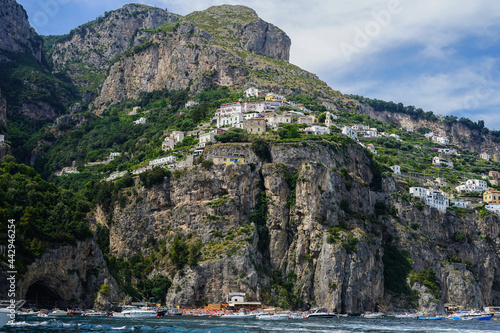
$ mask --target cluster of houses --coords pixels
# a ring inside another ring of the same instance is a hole
[[[491,155],[485,152],[484,152],[479,155],[480,157],[481,158],[486,160],[489,161],[493,160],[493,161],[497,162],[499,161],[498,156],[499,155],[495,154]]]
[[[451,205],[460,208],[471,209],[471,202],[457,199],[440,190],[430,189],[422,187],[411,187],[409,191],[410,195],[423,199],[426,204],[439,210],[444,211]],[[482,194],[482,202],[486,204],[485,208],[490,211],[497,213],[500,213],[500,191],[496,191],[492,190],[488,187],[488,183],[484,180],[478,179],[468,179],[468,180],[460,184],[455,188],[458,193],[462,194],[474,192]],[[500,173],[496,171],[490,171],[489,175],[484,177],[488,179],[491,178],[490,182],[497,184]],[[435,180],[438,184],[445,181],[439,178]],[[401,171],[395,169],[394,167],[400,168],[394,165],[393,170],[396,173]]]
[[[449,145],[450,142],[448,138],[434,133],[432,131],[424,135],[426,138],[430,139],[434,142],[443,145]]]
[[[223,104],[216,112],[212,121],[217,128],[234,127],[243,129],[250,133],[259,135],[267,132],[267,128],[276,128],[281,124],[292,124],[295,120],[299,124],[303,124],[310,125],[304,131],[308,134],[322,135],[331,133],[329,127],[332,126],[332,120],[338,117],[328,111],[326,115],[325,126],[321,126],[317,125],[318,119],[313,115],[306,115],[304,112],[309,112],[309,110],[301,105],[289,101],[283,96],[272,93],[268,93],[265,97],[265,101],[256,101],[238,102]],[[245,96],[250,97],[260,97],[263,91],[256,88],[250,88],[245,91]],[[299,109],[303,112],[297,111],[288,111],[281,114],[276,113],[277,109],[285,105],[294,107]]]

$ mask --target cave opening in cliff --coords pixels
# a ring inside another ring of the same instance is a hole
[[[41,308],[52,308],[60,306],[64,303],[63,300],[57,292],[52,288],[42,281],[37,281],[29,287],[25,297],[27,304]]]

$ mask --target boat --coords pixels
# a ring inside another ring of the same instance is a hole
[[[304,319],[306,318],[306,314],[302,313],[293,313],[289,315],[289,319]]]
[[[327,312],[327,310],[323,308],[319,309],[314,309],[304,317],[307,319],[324,318],[332,318],[336,317],[336,314]]]
[[[484,321],[491,320],[493,316],[493,314],[478,313],[462,313],[464,314],[454,315],[450,318],[453,320],[469,320]]]
[[[261,314],[256,316],[256,319],[263,320],[285,320],[289,319],[290,315],[287,313],[268,313],[266,314]]]
[[[106,313],[100,312],[94,310],[90,310],[86,312],[82,315],[84,316],[95,317],[99,317],[106,316]]]
[[[416,314],[407,313],[403,314],[397,314],[396,313],[395,318],[404,319],[417,319],[419,316]]]
[[[418,317],[419,320],[442,320],[443,318],[444,317],[436,316],[434,317]]]
[[[56,309],[53,310],[53,311],[49,313],[49,316],[67,316],[69,312],[61,310],[56,308]]]
[[[383,317],[384,315],[383,313],[379,312],[374,313],[370,312],[366,312],[362,314],[361,313],[361,317],[368,319],[379,318]]]
[[[39,317],[49,317],[48,312],[48,310],[42,309],[42,311],[41,309],[37,315]]]
[[[140,308],[133,306],[123,306],[122,308],[122,312],[115,312],[113,313],[113,317],[117,317],[138,318],[143,318],[156,317],[157,315],[156,310],[154,310],[150,308],[145,308],[147,307]]]
[[[81,309],[77,308],[76,309],[72,309],[68,310],[68,315],[73,316],[79,316],[84,315],[85,312]]]
[[[249,312],[245,309],[243,308],[238,311],[240,312],[230,312],[222,314],[219,318],[228,319],[240,319],[255,318],[259,313],[255,313]]]
[[[16,311],[16,316],[29,316],[38,315],[39,311],[37,311],[30,309],[23,309],[25,310],[21,310],[17,312]]]

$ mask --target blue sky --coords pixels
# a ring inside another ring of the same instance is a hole
[[[443,115],[452,114],[469,118],[475,121],[482,119],[488,128],[500,130],[500,1],[496,0],[418,0],[311,0],[307,1],[299,0],[224,0],[142,0],[134,1],[159,7],[183,15],[219,4],[242,4],[255,9],[259,16],[283,29],[292,38],[291,62],[316,74],[333,88],[342,92],[354,94],[412,105]],[[64,34],[81,24],[88,22],[107,11],[116,9],[132,1],[118,0],[18,0],[27,11],[32,25],[39,34]]]

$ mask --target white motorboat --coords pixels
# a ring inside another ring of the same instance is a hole
[[[17,311],[16,316],[34,316],[38,315],[39,311],[35,311],[31,309],[27,309],[25,310]]]
[[[113,313],[113,317],[118,317],[137,318],[143,318],[156,317],[157,313],[156,310],[155,310],[148,308],[140,308],[132,306],[126,306],[122,307],[122,312],[117,312]]]
[[[84,316],[95,317],[99,317],[106,316],[106,314],[102,312],[100,312],[93,310],[91,310],[86,312],[82,315]]]
[[[233,318],[239,319],[243,319],[254,318],[259,314],[257,313],[250,313],[248,312],[244,309],[240,309],[240,311],[239,312],[231,313],[233,312],[223,314],[218,318],[231,319],[235,319]]]
[[[56,309],[53,310],[53,311],[49,313],[49,316],[67,316],[69,312],[61,310],[56,308]]]
[[[263,320],[285,320],[289,319],[290,315],[287,313],[268,313],[266,314],[261,314],[256,316],[256,319]]]
[[[325,309],[314,309],[304,317],[307,319],[326,318],[332,318],[336,317],[336,314],[334,313],[330,313]]]
[[[361,317],[363,317],[368,319],[379,318],[383,317],[384,314],[379,312],[374,313],[368,312],[361,314]]]
[[[404,319],[417,319],[419,317],[418,314],[404,313],[406,314],[397,314],[396,313],[395,318]]]

